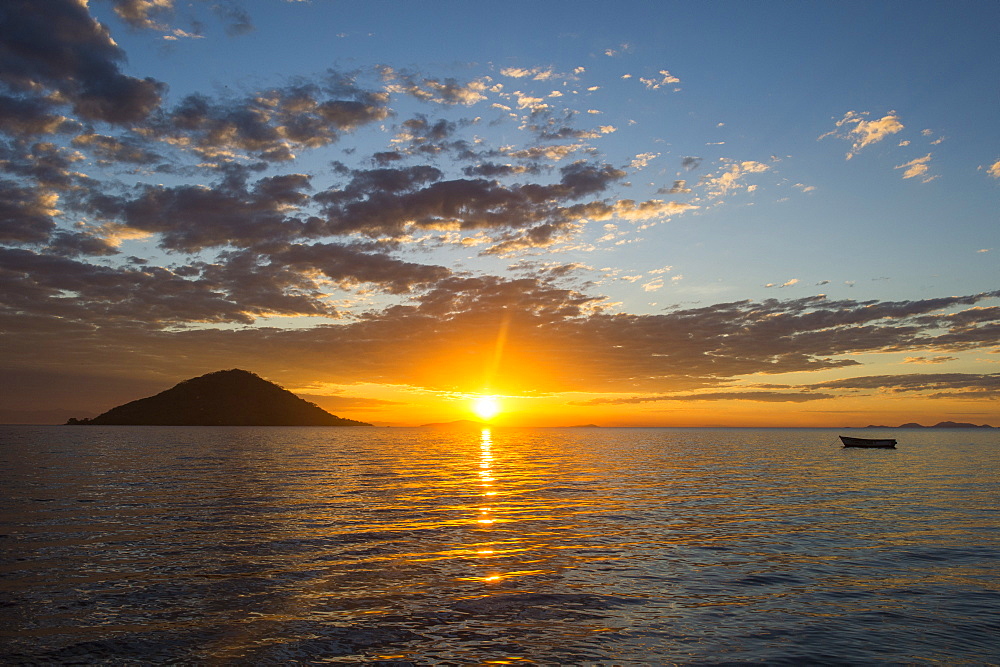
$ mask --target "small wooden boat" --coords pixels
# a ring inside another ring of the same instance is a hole
[[[884,438],[878,439],[863,438],[844,436],[839,436],[842,442],[844,447],[880,448],[895,448],[897,441],[893,439]]]

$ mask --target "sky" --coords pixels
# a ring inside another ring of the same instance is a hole
[[[56,423],[101,412],[211,371],[243,367],[340,416],[393,427],[470,418],[477,396],[496,396],[499,426],[856,426],[951,420],[1000,426],[1000,62],[996,44],[1000,2],[511,2],[507,3],[178,0],[7,0],[0,8],[0,423]]]

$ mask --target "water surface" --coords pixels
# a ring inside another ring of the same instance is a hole
[[[0,427],[0,657],[11,663],[110,662],[382,662],[402,664],[759,662],[763,663],[988,662],[1000,655],[1000,472],[1000,435],[995,431],[900,430],[898,450],[841,449],[835,431],[820,429],[505,429],[453,432],[420,429],[180,427]]]

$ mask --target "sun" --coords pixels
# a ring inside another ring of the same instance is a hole
[[[500,412],[500,407],[499,402],[495,396],[482,395],[476,398],[473,404],[473,411],[483,420],[489,420]]]

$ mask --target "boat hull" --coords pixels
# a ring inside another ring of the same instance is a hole
[[[879,439],[861,438],[845,436],[839,436],[842,442],[844,447],[879,448],[895,448],[897,441],[894,439],[886,439],[888,438]]]

